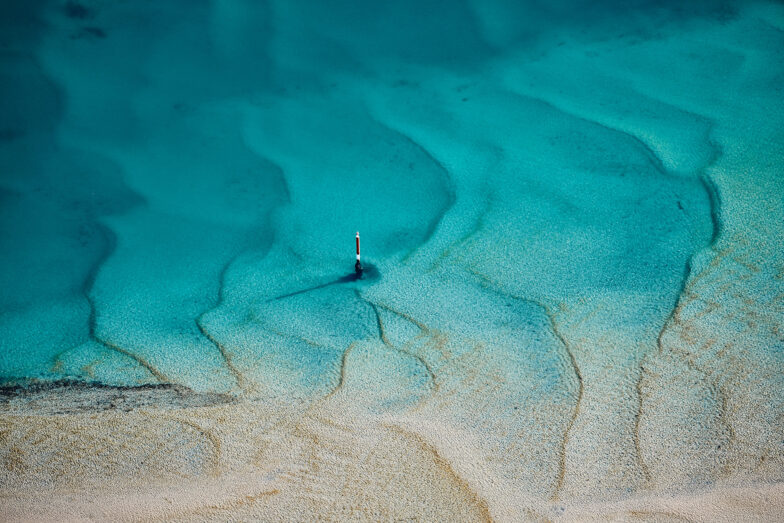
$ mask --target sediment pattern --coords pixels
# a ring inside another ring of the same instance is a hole
[[[476,1],[352,5],[298,1],[112,3],[85,1],[12,3],[0,8],[0,250],[0,518],[217,519],[503,521],[643,518],[693,521],[734,516],[770,520],[784,501],[784,213],[783,6],[774,2],[613,7]],[[353,276],[353,242],[354,230],[362,231],[364,277]]]

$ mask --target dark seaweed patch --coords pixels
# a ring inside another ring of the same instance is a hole
[[[21,130],[13,129],[7,128],[9,129],[0,129],[0,143],[5,142],[9,142],[14,140],[20,137],[24,134]]]
[[[103,39],[107,37],[105,31],[100,28],[92,26],[84,27],[83,31],[87,34],[94,37]]]
[[[71,39],[81,39],[85,38],[98,39],[105,39],[107,35],[105,31],[98,27],[92,26],[88,26],[81,29],[81,30],[71,35]]]
[[[134,387],[111,386],[95,382],[91,383],[65,380],[48,382],[37,380],[24,380],[19,383],[0,385],[0,413],[44,415],[69,414],[110,410],[129,411],[139,408],[161,408],[165,409],[205,407],[230,403],[236,400],[228,395],[213,393],[199,393],[181,385],[167,384],[151,384]]]
[[[93,16],[93,11],[82,4],[74,1],[69,1],[64,5],[63,10],[65,14],[68,18],[84,20]]]

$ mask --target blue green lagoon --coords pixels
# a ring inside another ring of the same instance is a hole
[[[641,518],[645,520],[776,520],[784,507],[784,5],[776,1],[592,2],[268,0],[167,1],[39,0],[0,5],[0,520],[300,520],[549,521]],[[354,275],[356,230],[361,234],[364,273]]]

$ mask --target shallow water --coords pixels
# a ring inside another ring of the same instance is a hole
[[[254,400],[313,401],[346,386],[372,415],[424,410],[431,419],[484,439],[477,449],[502,477],[544,497],[604,490],[627,492],[652,483],[701,484],[727,474],[782,477],[782,380],[784,129],[784,11],[779,3],[627,3],[623,9],[591,3],[429,2],[101,2],[88,2],[19,2],[3,6],[0,95],[0,379],[7,384],[69,380],[123,387],[163,383]],[[372,267],[360,281],[352,279],[354,231],[362,233],[363,260]],[[760,470],[759,456],[774,460]]]

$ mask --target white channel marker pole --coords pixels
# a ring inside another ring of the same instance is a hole
[[[361,266],[360,259],[360,236],[358,231],[357,230],[356,237],[356,257],[355,272],[359,274],[363,271],[362,264]]]

